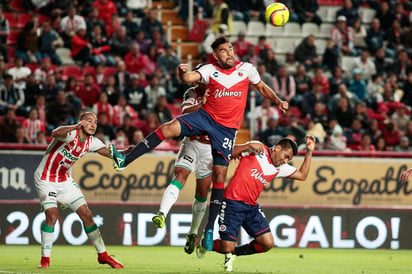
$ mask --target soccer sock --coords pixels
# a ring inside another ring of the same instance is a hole
[[[169,185],[164,192],[161,203],[160,207],[159,212],[163,213],[166,217],[174,203],[177,201],[179,194],[180,190],[184,187],[181,183],[176,180],[172,180]]]
[[[44,223],[42,223],[41,228],[41,256],[44,257],[50,257],[51,255],[51,251],[53,242],[54,234],[54,227],[49,226]]]
[[[220,247],[221,239],[218,239],[214,241],[213,251],[220,253],[223,253],[220,251]]]
[[[209,211],[208,222],[206,226],[206,230],[209,229],[213,229],[216,218],[219,213],[221,205],[222,199],[223,201],[224,189],[224,183],[213,183],[213,186],[211,195]]]
[[[207,198],[202,198],[195,195],[195,199],[192,206],[192,221],[189,234],[196,234],[197,236],[199,228],[205,214],[205,213],[207,206]]]
[[[166,139],[160,129],[160,127],[153,132],[148,135],[145,139],[135,146],[133,150],[128,154],[126,155],[125,162],[126,167],[128,164],[142,155],[152,150],[157,146],[164,140]]]
[[[85,231],[89,239],[93,244],[94,245],[97,252],[98,253],[102,253],[106,251],[104,242],[99,230],[96,224],[92,225],[94,226],[87,227],[83,227],[85,228]]]
[[[255,240],[254,240],[249,243],[242,246],[236,247],[233,253],[238,256],[255,254],[256,253],[260,253],[264,252],[264,251]]]

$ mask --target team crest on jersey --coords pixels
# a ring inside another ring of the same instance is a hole
[[[76,150],[77,154],[79,151],[80,153],[81,147],[77,147]]]
[[[242,72],[238,72],[239,77],[243,77],[243,73]]]
[[[223,232],[226,231],[226,227],[223,223],[221,226],[220,224],[219,230]]]

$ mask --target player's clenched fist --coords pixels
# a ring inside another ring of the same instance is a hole
[[[183,74],[187,72],[188,70],[188,64],[183,64],[185,63],[181,64],[178,66],[178,68],[179,74]]]
[[[314,151],[315,147],[316,140],[314,136],[312,136],[308,135],[307,137],[306,135],[306,147],[308,151]]]

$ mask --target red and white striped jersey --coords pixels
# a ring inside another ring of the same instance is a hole
[[[283,164],[277,167],[274,166],[270,157],[269,151],[266,146],[264,153],[252,154],[245,153],[243,157],[241,158],[234,175],[230,182],[225,189],[224,198],[244,202],[251,205],[256,205],[258,198],[265,187],[268,184],[275,178],[284,177],[288,177],[292,175],[296,172],[296,168],[288,164]]]
[[[42,121],[38,119],[35,120],[27,119],[23,121],[22,127],[25,128],[27,130],[28,136],[30,141],[33,142],[37,139],[37,133],[41,131],[45,133],[46,133],[46,130],[44,125]]]
[[[246,104],[249,85],[249,83],[258,84],[261,80],[259,74],[254,66],[250,63],[237,61],[234,67],[229,69],[222,69],[216,64],[207,64],[196,70],[203,76],[201,81],[209,85],[209,96],[207,101],[203,108],[216,122],[229,128],[239,129],[241,125]]]
[[[36,170],[36,176],[42,180],[57,183],[66,182],[70,177],[69,170],[78,159],[88,152],[96,152],[105,147],[105,146],[97,137],[89,136],[85,141],[80,138],[78,130],[74,130],[69,132],[65,138],[54,138],[52,142],[49,146],[40,164]]]

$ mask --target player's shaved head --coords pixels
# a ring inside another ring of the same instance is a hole
[[[96,115],[92,112],[85,112],[81,114],[79,118],[80,120],[84,120],[90,115],[94,116],[97,120],[97,118]]]

